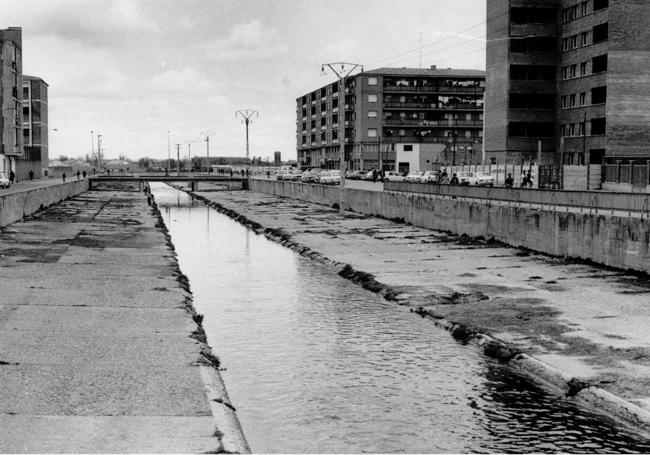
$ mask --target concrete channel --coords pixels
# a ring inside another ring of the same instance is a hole
[[[650,434],[649,385],[638,377],[648,366],[650,340],[641,321],[647,319],[642,302],[649,292],[644,279],[611,269],[565,262],[501,244],[418,228],[352,212],[341,215],[335,209],[292,199],[258,193],[213,191],[196,192],[188,191],[190,195],[254,231],[303,255],[334,268],[340,275],[399,304],[410,307],[412,312],[432,320],[434,324],[447,330],[459,341],[476,344],[485,354],[498,359],[547,386],[562,389],[566,397],[632,426],[645,434]],[[601,319],[607,319],[608,326],[600,325]],[[593,308],[584,307],[588,301]]]
[[[3,228],[0,234],[0,403],[1,453],[43,452],[248,453],[249,448],[218,370],[220,362],[206,343],[200,316],[194,310],[189,285],[181,270],[158,210],[148,205],[148,197],[126,184],[82,193]]]

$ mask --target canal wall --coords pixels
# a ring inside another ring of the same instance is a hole
[[[57,203],[88,190],[88,179],[72,181],[63,183],[50,185],[38,188],[28,189],[18,192],[0,195],[0,227],[6,226],[34,213],[39,210]]]
[[[650,273],[650,220],[595,214],[555,211],[515,205],[501,205],[423,194],[353,189],[344,189],[343,202],[344,209],[394,220],[402,220],[415,226],[477,237],[492,238],[512,246],[521,247],[555,256],[578,258],[617,268]],[[329,206],[340,203],[340,189],[336,187],[254,179],[250,181],[252,191],[292,198]]]

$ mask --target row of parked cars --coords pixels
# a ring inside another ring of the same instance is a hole
[[[458,182],[453,181],[453,175],[449,176],[433,170],[413,172],[406,174],[393,171],[385,171],[380,173],[375,171],[361,171],[357,170],[346,173],[346,179],[355,180],[363,180],[387,182],[387,181],[400,182],[423,183],[449,183],[461,185],[482,186],[494,186],[494,178],[489,172],[458,172],[456,175]],[[289,169],[281,169],[276,175],[276,180],[291,181],[298,181],[304,183],[313,183],[334,185],[340,184],[341,178],[341,174],[340,170],[329,170],[317,168],[308,169],[303,172],[295,168]]]

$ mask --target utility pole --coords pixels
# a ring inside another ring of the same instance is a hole
[[[244,119],[244,122],[246,126],[245,130],[246,132],[246,154],[247,166],[249,159],[249,123],[252,123],[252,118],[255,117],[255,118],[259,116],[259,112],[255,110],[246,109],[244,110],[239,110],[235,112],[235,117],[240,116]]]
[[[363,68],[361,64],[342,62],[336,62],[332,63],[326,63],[322,65],[321,72],[325,74],[325,67],[328,67],[339,79],[339,106],[343,106],[343,118],[341,118],[339,113],[339,124],[343,126],[338,129],[343,133],[339,134],[340,148],[340,171],[341,175],[340,192],[340,196],[339,211],[343,211],[343,190],[345,186],[345,175],[346,171],[345,152],[345,103],[346,99],[345,94],[345,83],[346,79],[355,69],[360,68],[363,73]],[[340,66],[340,69],[334,68]]]
[[[98,142],[97,151],[97,160],[98,172],[101,168],[101,142],[102,136],[103,135],[99,134],[97,136],[97,144]]]
[[[177,176],[181,177],[180,176],[180,150],[181,144],[176,144],[177,152]]]
[[[209,175],[210,171],[210,161],[209,148],[209,144],[210,138],[214,133],[210,131],[205,131],[200,134],[203,136],[206,143],[206,149],[207,161],[206,170]]]
[[[188,151],[188,173],[190,172],[191,168],[191,143],[193,143],[193,141],[187,141]]]
[[[167,173],[165,174],[170,174],[171,172],[171,149],[170,134],[170,130],[167,130],[168,142],[168,154]]]
[[[94,144],[94,132],[95,131],[91,130],[91,162],[95,159]]]

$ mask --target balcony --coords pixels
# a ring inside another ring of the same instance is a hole
[[[483,105],[465,103],[455,104],[451,104],[421,103],[412,103],[390,102],[384,102],[383,107],[387,109],[415,109],[438,110],[483,110]]]
[[[429,85],[423,86],[384,85],[383,90],[385,92],[410,93],[420,93],[435,94],[439,93],[452,94],[483,94],[485,90],[485,87],[469,87],[455,86],[457,87]]]
[[[396,127],[403,126],[435,127],[448,129],[459,128],[461,127],[466,128],[468,127],[473,128],[483,128],[483,120],[429,120],[407,119],[385,119],[383,122],[383,126],[391,127],[392,126]]]

